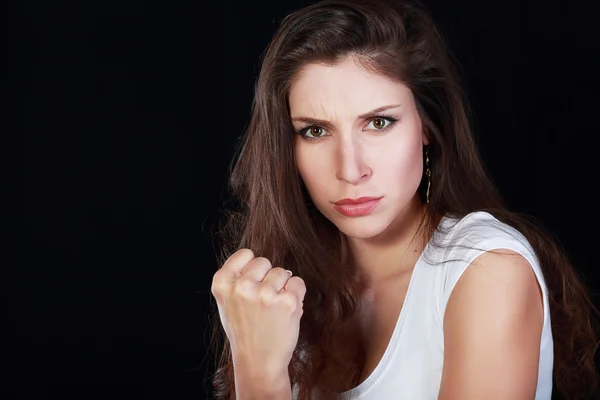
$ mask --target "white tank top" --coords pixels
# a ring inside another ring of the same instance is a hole
[[[444,217],[436,232],[415,265],[404,302],[389,343],[381,360],[367,379],[358,386],[339,395],[341,400],[384,400],[391,399],[434,400],[438,397],[442,373],[444,352],[443,318],[447,302],[454,287],[468,265],[484,252],[495,249],[509,249],[521,254],[531,265],[539,282],[543,297],[544,320],[541,340],[536,400],[551,400],[553,363],[553,340],[551,331],[548,292],[537,257],[527,240],[516,230],[485,212],[474,212],[460,220]]]

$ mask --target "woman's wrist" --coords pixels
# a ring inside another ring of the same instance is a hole
[[[255,364],[254,365],[241,363],[235,363],[234,368],[236,395],[236,400],[252,400],[256,399],[275,400],[292,400],[292,395],[291,385],[287,369],[284,371],[268,371]]]

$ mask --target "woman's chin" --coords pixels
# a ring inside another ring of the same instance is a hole
[[[334,223],[341,232],[348,237],[356,239],[362,239],[364,240],[373,238],[384,232],[389,224],[385,224],[381,218],[375,218],[372,216],[367,217],[363,217],[351,220],[338,221],[334,221]]]

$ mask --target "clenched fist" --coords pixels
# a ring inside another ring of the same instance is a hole
[[[234,364],[241,364],[245,366],[251,366],[262,374],[272,376],[282,373],[287,374],[287,369],[298,340],[300,319],[303,313],[303,301],[306,291],[305,282],[300,278],[292,275],[290,271],[277,267],[273,268],[269,260],[262,257],[255,257],[250,249],[241,249],[234,253],[214,275],[211,290],[217,302],[220,319],[231,346]]]

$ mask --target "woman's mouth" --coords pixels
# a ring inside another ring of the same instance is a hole
[[[379,197],[362,197],[355,199],[351,199],[347,198],[335,202],[333,208],[341,214],[348,217],[355,217],[362,216],[370,214],[373,209],[378,205],[380,201],[383,196]]]

